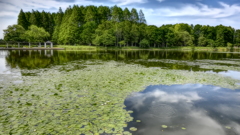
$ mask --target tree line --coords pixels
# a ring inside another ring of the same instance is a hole
[[[57,13],[52,13],[43,11],[41,12],[33,10],[30,12],[24,12],[21,10],[18,16],[18,24],[8,26],[8,28],[4,30],[4,40],[8,42],[10,41],[15,42],[42,42],[47,40],[51,40],[56,44],[63,44],[68,45],[81,44],[107,46],[116,46],[120,47],[125,46],[154,47],[190,46],[209,46],[213,47],[240,46],[240,30],[227,26],[220,25],[216,26],[202,25],[199,24],[195,25],[191,25],[183,23],[175,24],[169,24],[158,27],[154,25],[147,25],[146,19],[142,10],[137,11],[134,7],[130,10],[127,8],[123,9],[117,6],[110,7],[104,6],[82,6],[74,5],[73,7],[69,6],[64,13],[60,7]]]

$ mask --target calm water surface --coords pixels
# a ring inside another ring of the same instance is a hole
[[[133,110],[132,116],[134,120],[128,124],[127,130],[131,127],[135,127],[139,130],[130,133],[137,135],[221,135],[240,135],[240,90],[232,90],[215,86],[198,84],[172,85],[168,86],[159,84],[146,87],[144,91],[130,95],[126,99],[124,103],[127,110]],[[191,52],[169,51],[94,51],[92,52],[88,51],[84,52],[76,51],[51,51],[0,51],[0,83],[5,83],[5,77],[11,78],[25,76],[30,76],[35,74],[22,72],[28,70],[50,68],[57,65],[66,65],[71,62],[76,63],[79,61],[113,61],[122,62],[128,64],[138,64],[150,68],[160,68],[172,70],[185,70],[193,72],[205,72],[214,74],[218,74],[235,79],[240,80],[240,53],[227,53],[205,52]],[[85,67],[76,66],[66,70],[80,70]],[[14,83],[21,83],[21,79],[20,81]]]

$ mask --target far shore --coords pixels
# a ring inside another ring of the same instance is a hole
[[[28,48],[30,47],[26,46],[20,48],[16,47],[6,48],[6,46],[0,45],[0,50],[58,50],[77,51],[89,51],[108,50],[127,50],[131,51],[144,50],[154,51],[161,50],[167,50],[186,51],[214,51],[221,52],[236,51],[240,52],[240,47],[213,47],[194,47],[186,46],[180,47],[182,46],[176,47],[162,47],[156,48],[152,47],[148,48],[144,48],[133,46],[118,47],[112,46],[106,46],[108,47],[101,46],[97,46],[79,45],[53,45],[55,46],[53,48],[35,47]]]
[[[30,48],[1,48],[0,46],[0,50],[66,50],[63,48],[40,48],[36,47]]]

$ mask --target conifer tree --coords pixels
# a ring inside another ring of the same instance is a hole
[[[139,12],[139,23],[145,23],[146,24],[147,23],[143,12],[142,11],[141,9]]]
[[[123,17],[124,21],[130,21],[131,17],[131,14],[129,10],[127,9],[129,8],[125,8],[123,12]]]
[[[132,8],[131,13],[131,21],[135,23],[137,23],[139,20],[139,16],[137,10],[134,8]]]
[[[26,18],[26,16],[22,9],[21,9],[19,14],[18,17],[18,25],[21,25],[24,29],[28,29],[28,22]]]

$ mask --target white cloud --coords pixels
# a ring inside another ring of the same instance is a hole
[[[225,3],[221,2],[219,2],[219,3],[221,7],[217,8],[215,7],[211,7],[207,5],[199,3],[196,5],[191,4],[183,5],[182,8],[167,7],[163,7],[155,9],[143,8],[142,9],[144,13],[148,24],[151,25],[155,25],[160,26],[164,24],[189,23],[187,24],[198,24],[215,26],[221,24],[227,26],[231,26],[237,29],[240,29],[240,24],[239,26],[240,19],[238,15],[240,14],[240,5],[235,4],[233,5],[229,5]],[[140,9],[139,7],[138,10]]]
[[[117,2],[119,6],[120,5],[121,6],[130,4],[135,3],[145,3],[148,1],[146,0],[110,0],[113,2]]]
[[[166,0],[156,0],[159,1],[160,3],[164,1]]]
[[[181,8],[170,8],[168,7],[156,9],[152,12],[152,15],[159,16],[159,15],[167,17],[171,17],[186,16],[204,17],[215,18],[230,17],[228,16],[236,15],[240,13],[240,6],[238,5],[228,5],[222,2],[219,2],[219,4],[223,7],[219,8],[216,8],[210,7],[206,5],[199,3],[196,5],[191,4],[185,5]]]

